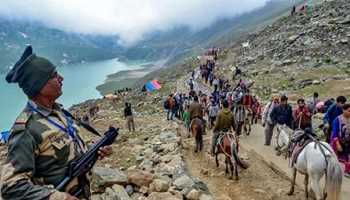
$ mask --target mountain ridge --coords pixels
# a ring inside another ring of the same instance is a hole
[[[189,28],[182,26],[166,31],[150,33],[145,39],[130,47],[124,47],[118,44],[118,37],[114,36],[88,35],[72,33],[68,33],[55,29],[46,27],[39,23],[0,19],[0,73],[4,73],[12,67],[18,57],[22,52],[25,45],[29,43],[33,45],[35,52],[40,55],[47,57],[57,65],[81,62],[87,62],[108,59],[117,57],[121,60],[142,60],[153,61],[166,58],[169,58],[169,63],[173,63],[194,52],[198,52],[211,45],[216,42],[206,43],[206,41],[214,41],[215,37],[221,33],[228,38],[237,33],[229,30],[243,24],[238,22],[243,19],[245,22],[252,16],[257,16],[270,10],[273,15],[279,15],[279,12],[284,12],[291,7],[290,1],[272,0],[264,7],[237,17],[222,19],[214,23],[209,27],[195,32],[192,32]],[[258,20],[252,26],[260,22]]]

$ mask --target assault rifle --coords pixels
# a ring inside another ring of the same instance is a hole
[[[86,178],[86,174],[90,171],[96,162],[98,158],[98,150],[104,146],[111,145],[115,140],[118,135],[119,128],[110,127],[109,129],[99,141],[93,145],[94,146],[84,154],[76,159],[72,160],[69,165],[68,171],[66,176],[60,183],[56,188],[56,189],[63,192],[65,188],[74,178],[78,178],[78,188],[71,192],[70,192],[72,196],[78,197],[81,195],[87,196],[85,189],[88,182]]]

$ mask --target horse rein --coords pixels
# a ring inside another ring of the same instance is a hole
[[[325,159],[326,164],[328,167],[328,162],[327,157],[329,157],[333,156],[332,153],[332,152],[327,146],[323,144],[318,140],[312,136],[311,135],[309,136],[315,143],[315,147],[314,147],[316,150],[316,145],[318,145],[320,149],[320,150],[323,155]],[[323,147],[329,152],[330,152],[331,155],[326,155],[326,154],[323,148],[321,147]]]
[[[232,144],[232,138],[229,136],[231,136],[235,139],[236,139],[235,135],[231,133],[227,132],[220,132],[223,133],[223,137],[222,135],[221,140],[223,140],[223,138],[227,135],[229,139],[229,140]],[[219,145],[222,150],[222,152],[226,155],[224,156],[231,157],[225,150],[222,145],[220,141],[219,144]]]

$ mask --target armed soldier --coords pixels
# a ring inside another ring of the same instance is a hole
[[[6,76],[6,80],[10,83],[18,83],[20,87],[29,99],[27,104],[16,120],[12,128],[8,144],[8,150],[7,161],[3,166],[1,177],[2,184],[1,191],[2,198],[6,200],[41,200],[45,199],[54,200],[76,200],[80,198],[90,199],[90,191],[89,184],[81,184],[82,178],[88,181],[86,176],[77,178],[69,183],[63,192],[53,189],[64,179],[67,172],[70,161],[82,155],[87,151],[87,147],[82,138],[82,132],[87,130],[66,111],[56,101],[62,93],[62,85],[63,77],[57,73],[55,67],[49,60],[37,56],[32,52],[32,48],[28,46],[20,59]],[[111,153],[111,146],[104,146],[98,150],[98,155],[102,158]],[[78,187],[82,187],[83,191],[82,195],[78,197],[71,196],[69,193]]]

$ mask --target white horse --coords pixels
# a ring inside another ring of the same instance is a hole
[[[294,131],[287,126],[285,125],[276,124],[277,132],[275,139],[275,149],[279,152],[283,153],[287,153],[288,148],[291,136],[292,136],[293,132]]]
[[[292,170],[293,178],[291,187],[288,195],[293,195],[294,191],[296,176],[298,172],[305,175],[304,183],[305,185],[305,194],[307,200],[309,196],[308,184],[310,179],[311,188],[314,193],[317,200],[325,200],[326,198],[330,200],[338,200],[341,198],[340,195],[343,176],[343,171],[341,166],[338,161],[335,153],[327,143],[315,141],[316,142],[311,142],[305,146],[305,148],[301,151],[296,160],[296,164],[292,163]],[[288,142],[289,144],[292,135],[289,132],[285,126],[277,125],[278,135],[277,141],[282,142],[279,144],[285,144],[286,139],[288,138]],[[322,195],[320,184],[320,179],[325,175],[326,184]]]

